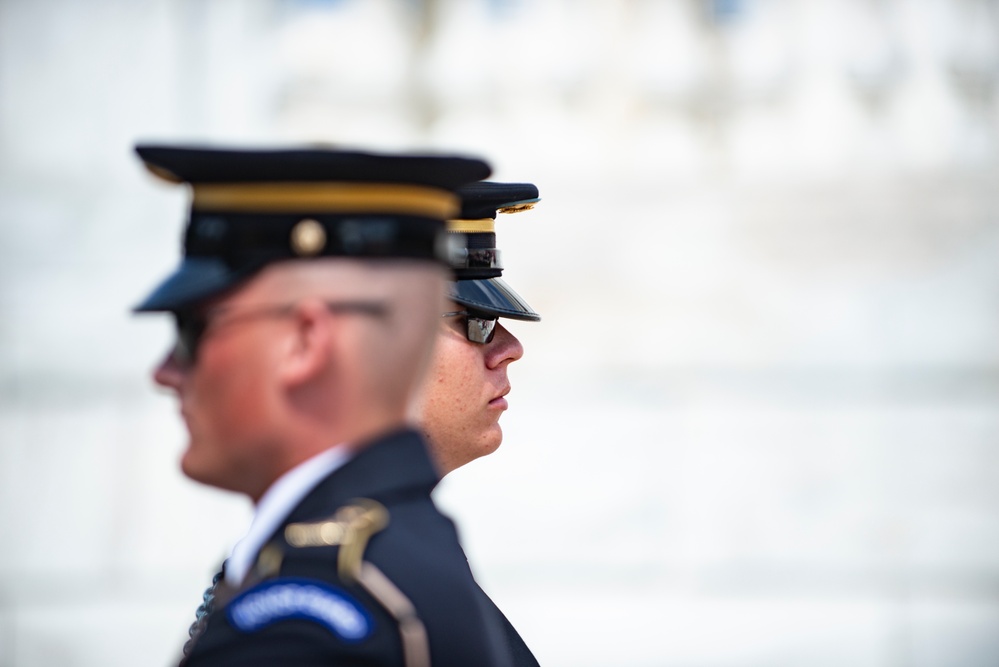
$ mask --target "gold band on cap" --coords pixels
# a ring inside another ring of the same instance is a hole
[[[491,218],[471,220],[448,220],[446,224],[446,231],[456,233],[493,233],[495,230],[495,220]]]
[[[199,183],[193,185],[193,210],[200,211],[263,213],[377,213],[419,216],[442,219],[450,218],[459,211],[459,200],[456,194],[435,187],[401,184],[366,183],[263,182],[259,183]]]

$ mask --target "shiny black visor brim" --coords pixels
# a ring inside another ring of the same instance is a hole
[[[177,270],[156,287],[141,303],[134,308],[134,312],[154,312],[169,311],[176,312],[188,309],[207,299],[220,294],[236,285],[250,275],[252,271],[231,269],[224,261],[212,258],[185,258]]]
[[[477,313],[527,321],[540,321],[541,317],[508,285],[501,278],[491,278],[478,280],[458,280],[450,283],[450,298],[457,303]]]

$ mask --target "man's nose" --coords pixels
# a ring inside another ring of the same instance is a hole
[[[183,375],[183,370],[176,360],[173,351],[171,349],[153,371],[153,378],[157,385],[176,390],[179,388]]]
[[[495,368],[505,363],[511,363],[521,358],[525,352],[521,342],[501,324],[497,323],[493,340],[487,346],[486,360],[488,368]]]

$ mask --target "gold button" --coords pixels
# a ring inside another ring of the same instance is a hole
[[[319,254],[325,247],[327,240],[326,232],[323,226],[317,221],[313,219],[303,219],[294,225],[291,231],[291,247],[297,255],[307,257]]]

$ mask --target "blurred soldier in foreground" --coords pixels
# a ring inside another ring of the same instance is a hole
[[[437,511],[428,495],[439,479],[420,436],[404,427],[406,413],[437,331],[445,276],[440,266],[442,222],[458,209],[454,188],[489,175],[485,163],[459,158],[375,155],[329,151],[224,151],[145,146],[137,150],[154,174],[192,185],[193,199],[182,265],[136,309],[174,313],[178,344],[154,373],[158,383],[176,392],[190,439],[180,465],[190,479],[248,495],[257,505],[253,523],[228,560],[212,606],[200,624],[184,661],[191,665],[362,664],[371,665],[508,665],[509,653],[487,600],[475,585],[451,523]]]
[[[449,291],[450,305],[444,313],[428,376],[423,386],[418,403],[419,420],[443,475],[477,458],[495,452],[503,439],[498,420],[507,407],[506,395],[511,388],[507,373],[508,366],[524,354],[518,339],[498,322],[498,317],[539,322],[540,316],[500,278],[502,271],[495,231],[496,213],[510,213],[529,209],[540,199],[535,185],[482,182],[461,187],[462,209],[459,219],[448,221],[448,232],[463,239],[462,247],[452,258],[453,278]],[[517,667],[537,667],[538,663],[522,638],[502,612],[489,599],[489,605],[504,630],[508,646]]]

